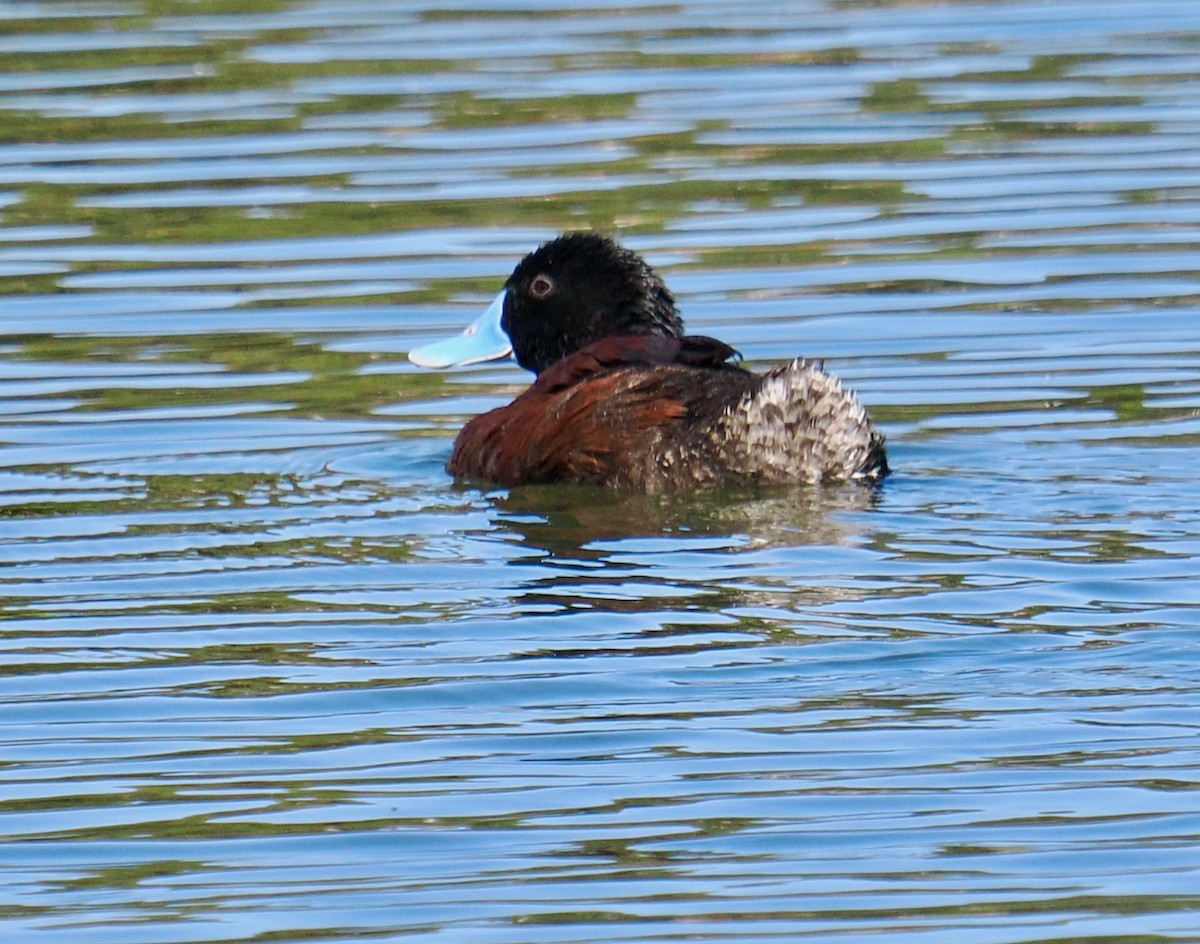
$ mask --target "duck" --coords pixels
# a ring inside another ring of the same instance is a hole
[[[842,482],[878,483],[889,473],[884,440],[855,396],[819,363],[801,358],[762,374],[744,368],[737,350],[715,338],[686,334],[674,297],[658,273],[640,256],[600,232],[586,231],[561,234],[522,258],[486,311],[459,336],[411,349],[408,360],[422,368],[439,369],[509,358],[536,376],[531,385],[508,404],[472,418],[458,433],[445,469],[458,480],[512,487],[533,484],[574,483],[655,493],[724,485],[774,486]]]

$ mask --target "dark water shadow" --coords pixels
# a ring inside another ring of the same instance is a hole
[[[587,558],[600,556],[615,542],[654,538],[674,539],[703,538],[728,539],[731,545],[780,546],[849,543],[864,530],[860,519],[851,514],[873,510],[880,503],[880,487],[851,485],[778,489],[726,488],[657,495],[617,492],[596,487],[555,485],[522,487],[495,498],[497,528],[515,536],[524,544],[558,557]]]

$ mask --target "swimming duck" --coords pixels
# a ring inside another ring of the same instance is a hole
[[[880,480],[888,471],[883,440],[856,399],[818,365],[800,358],[762,375],[737,366],[738,352],[718,339],[686,335],[671,292],[645,260],[599,233],[569,233],[543,244],[519,263],[490,307],[461,336],[415,349],[408,356],[413,363],[430,369],[477,363],[510,356],[537,377],[512,403],[471,419],[457,436],[446,470],[458,478],[512,486],[531,483],[576,482],[655,492],[728,483],[775,485],[850,480]]]

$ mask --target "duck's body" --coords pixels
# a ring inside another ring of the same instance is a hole
[[[883,441],[854,397],[822,369],[801,359],[761,376],[729,362],[737,353],[719,340],[684,336],[671,294],[640,258],[593,233],[562,236],[523,259],[487,316],[469,330],[469,343],[496,346],[511,338],[518,362],[538,373],[535,383],[511,403],[470,420],[457,437],[447,468],[454,476],[512,486],[531,483],[578,482],[655,492],[725,483],[774,485],[881,478],[888,472]],[[411,353],[413,361],[435,367],[485,359],[478,351],[435,345]]]

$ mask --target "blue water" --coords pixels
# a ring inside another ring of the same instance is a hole
[[[587,3],[154,3],[21,3],[0,11],[0,898],[0,939],[70,944],[272,941],[623,942],[804,940],[929,944],[1200,940],[1200,472],[1200,8],[1190,0],[1118,3]],[[404,353],[471,321],[522,255],[561,229],[613,231],[662,270],[692,331],[727,339],[757,368],[802,354],[824,362],[861,396],[886,435],[894,474],[878,494],[851,489],[643,496],[560,487],[484,491],[456,486],[442,469],[463,420],[509,399],[529,381],[514,365],[420,372]]]

